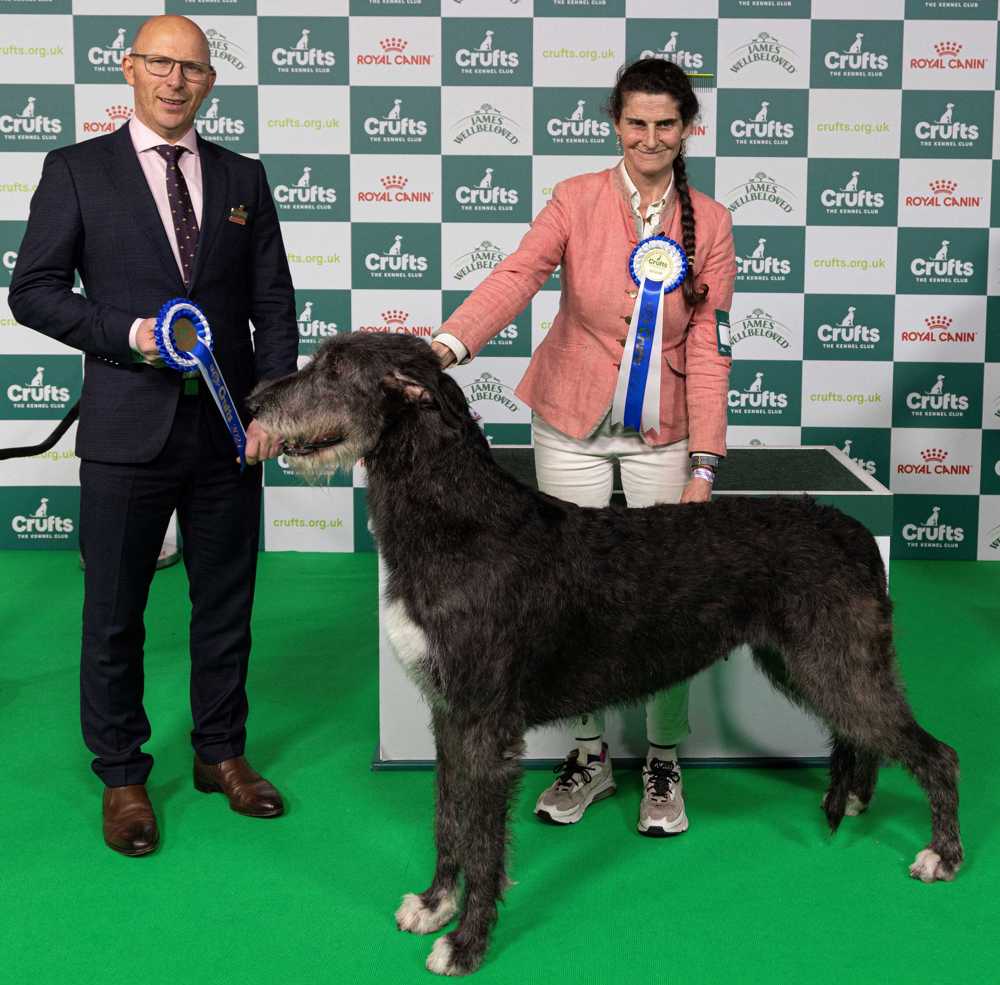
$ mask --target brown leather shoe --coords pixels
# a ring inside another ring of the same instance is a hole
[[[105,842],[112,849],[126,856],[135,857],[146,855],[154,851],[159,841],[159,835],[155,815],[144,785],[135,784],[116,787],[106,787],[103,796],[103,834]]]
[[[195,754],[194,761],[194,787],[204,793],[223,792],[228,799],[231,809],[246,816],[262,818],[277,817],[285,811],[280,793],[264,778],[254,770],[243,756],[229,759],[213,765],[206,764]]]

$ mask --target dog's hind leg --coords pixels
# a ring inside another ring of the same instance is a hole
[[[458,928],[436,940],[426,967],[437,974],[454,975],[469,974],[480,966],[487,950],[490,933],[497,917],[497,904],[508,884],[505,868],[509,810],[521,772],[518,756],[523,747],[522,732],[497,728],[496,718],[491,715],[486,720],[468,721],[461,729],[462,739],[455,747],[459,752],[450,775],[455,781],[449,792],[457,801],[461,829],[459,839],[459,859],[465,882],[465,898]]]
[[[834,734],[830,760],[830,784],[822,802],[822,806],[827,815],[831,830],[836,830],[843,816],[857,816],[866,810],[873,794],[878,772],[878,756],[845,740],[840,736]]]
[[[958,761],[956,751],[918,726],[895,677],[891,645],[882,640],[883,650],[875,657],[855,642],[840,653],[821,652],[813,647],[788,661],[790,681],[811,707],[830,725],[835,735],[858,750],[851,764],[851,774],[859,777],[859,799],[873,788],[878,756],[901,762],[915,777],[927,795],[931,807],[932,837],[929,847],[919,853],[909,873],[925,882],[953,879],[963,857],[958,818]],[[825,807],[833,828],[838,822],[839,796]]]
[[[441,709],[435,708],[432,714],[437,754],[435,837],[437,856],[435,872],[430,887],[420,894],[410,893],[405,895],[395,915],[398,929],[417,934],[433,933],[451,921],[457,912],[460,892],[459,881],[460,870],[458,854],[459,850],[461,802],[454,789],[454,767],[455,753],[451,747],[458,738],[450,734],[446,717]]]

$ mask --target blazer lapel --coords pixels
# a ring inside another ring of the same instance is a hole
[[[112,159],[109,176],[112,183],[120,193],[123,201],[127,202],[136,225],[158,255],[166,275],[175,281],[178,295],[184,293],[183,281],[165,231],[159,212],[143,171],[126,124],[117,131],[112,150]]]
[[[215,146],[198,137],[199,154],[202,170],[203,200],[202,218],[192,276],[191,290],[193,290],[211,252],[212,242],[220,227],[228,191],[227,171]]]

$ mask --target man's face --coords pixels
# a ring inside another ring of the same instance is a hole
[[[126,55],[122,64],[125,79],[134,90],[135,114],[139,120],[170,142],[175,142],[187,133],[202,102],[214,85],[214,72],[202,83],[191,82],[184,78],[180,64],[175,64],[167,77],[157,77],[148,70],[145,59]],[[181,61],[208,63],[210,55],[204,36],[191,22],[179,17],[162,17],[146,22],[140,30],[132,47],[138,54],[164,56]]]

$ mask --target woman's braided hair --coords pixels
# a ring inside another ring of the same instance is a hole
[[[668,95],[676,101],[685,128],[695,119],[699,112],[699,102],[686,73],[676,63],[657,58],[643,58],[620,68],[606,108],[616,123],[620,121],[626,95],[633,92]],[[679,152],[673,163],[674,181],[680,199],[683,245],[689,259],[687,274],[682,286],[686,303],[693,306],[702,302],[708,294],[707,284],[696,290],[694,280],[693,261],[696,245],[695,222],[688,184],[684,154]]]

